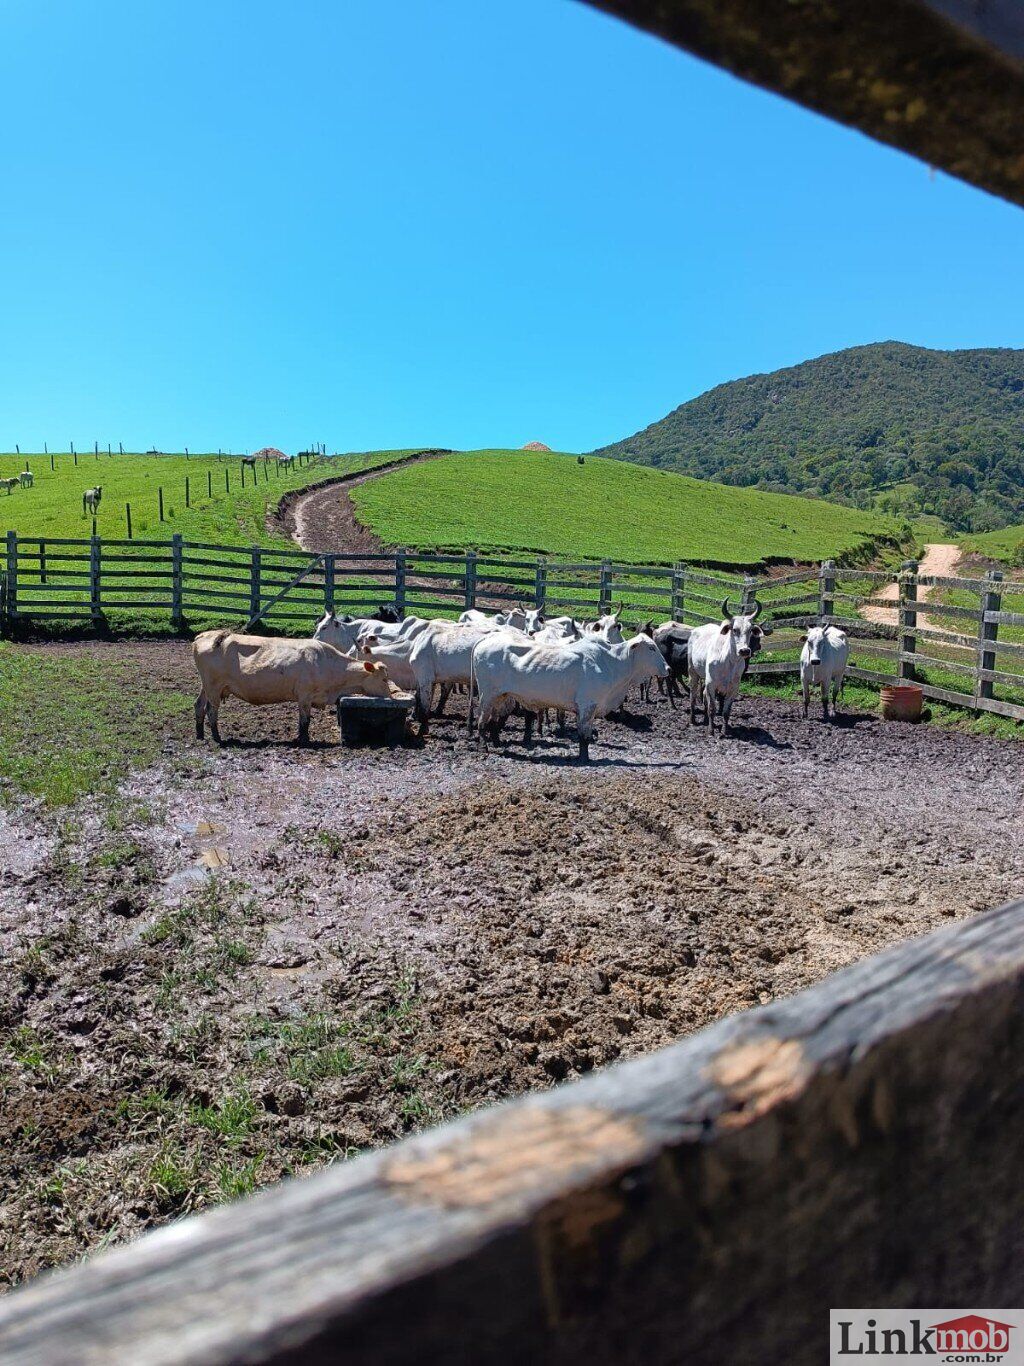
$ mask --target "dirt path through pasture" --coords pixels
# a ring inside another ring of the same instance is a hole
[[[9,814],[2,833],[24,856],[0,869],[0,1056],[6,1095],[0,1114],[0,1285],[208,1203],[395,1138],[420,1126],[662,1046],[731,1012],[785,996],[865,954],[1024,894],[1024,845],[1011,839],[1024,797],[1024,744],[852,714],[804,723],[794,700],[740,698],[734,737],[716,742],[665,701],[632,705],[625,724],[602,723],[589,768],[574,764],[571,741],[547,737],[528,752],[514,724],[506,747],[483,754],[467,739],[463,712],[435,721],[426,745],[390,751],[340,749],[332,719],[317,713],[309,750],[293,748],[293,710],[224,705],[224,748],[194,741],[190,713],[167,719],[160,760],[123,783],[114,804],[92,799],[55,818],[29,803]],[[130,658],[138,692],[161,685],[195,690],[187,643],[125,643],[51,648]]]
[[[918,570],[921,575],[947,577],[954,576],[962,554],[959,545],[943,543],[927,543]],[[867,620],[875,623],[896,626],[898,622],[898,608],[874,605],[881,602],[898,602],[899,586],[893,581],[875,595],[873,604],[862,608],[861,615]],[[944,631],[944,627],[936,626],[926,615],[918,614],[918,623],[921,627],[935,631]],[[918,597],[927,601],[932,591],[931,587],[921,586]]]
[[[350,489],[401,467],[437,457],[448,452],[439,448],[420,451],[368,470],[340,476],[319,483],[310,488],[285,495],[268,519],[268,529],[291,537],[300,548],[315,553],[353,554],[378,552],[383,548],[381,541],[358,521],[349,494]]]

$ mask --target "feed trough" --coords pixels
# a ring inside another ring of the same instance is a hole
[[[393,747],[401,744],[405,734],[406,722],[416,701],[412,693],[400,693],[388,698],[361,696],[339,697],[337,705],[337,718],[343,744],[348,746],[367,745],[385,745]]]

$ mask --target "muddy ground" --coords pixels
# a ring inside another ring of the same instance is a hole
[[[792,992],[866,953],[1024,893],[1024,745],[925,726],[903,727],[860,715],[803,723],[793,703],[743,698],[734,739],[715,743],[664,702],[634,707],[629,724],[603,723],[590,768],[576,767],[569,742],[546,738],[531,755],[516,742],[483,756],[467,741],[460,718],[436,722],[427,745],[388,752],[337,748],[333,720],[318,718],[310,751],[290,746],[295,720],[286,710],[223,707],[224,749],[194,742],[188,715],[170,722],[159,763],[125,781],[116,800],[92,800],[56,817],[26,806],[4,817],[3,847],[16,850],[0,873],[0,1045],[4,1049],[0,1114],[0,1267],[9,1283],[183,1212],[396,1137],[423,1124],[655,1048],[731,1012]],[[186,645],[71,646],[137,652],[139,687],[194,688]]]

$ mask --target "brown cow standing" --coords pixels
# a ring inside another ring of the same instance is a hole
[[[334,706],[340,696],[357,694],[387,698],[394,692],[384,664],[352,659],[325,641],[276,639],[234,633],[224,629],[202,632],[194,641],[193,652],[202,687],[195,705],[196,737],[202,740],[207,714],[215,742],[221,743],[217,710],[226,696],[234,696],[256,706],[294,702],[298,710],[298,744],[308,744],[311,709]]]

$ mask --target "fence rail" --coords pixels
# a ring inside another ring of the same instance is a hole
[[[911,560],[897,573],[838,567],[832,562],[775,578],[718,573],[685,565],[639,566],[613,562],[573,562],[403,550],[365,554],[317,554],[289,548],[243,547],[188,541],[178,534],[167,541],[22,537],[9,531],[0,554],[0,631],[63,619],[116,626],[119,613],[167,620],[176,628],[217,623],[294,629],[328,610],[359,613],[392,601],[404,612],[454,615],[467,608],[498,609],[520,601],[558,613],[596,615],[621,605],[628,621],[672,619],[690,626],[719,619],[724,596],[737,608],[759,601],[774,627],[750,673],[776,676],[797,670],[802,630],[825,616],[848,632],[851,642],[851,676],[874,683],[917,680],[927,697],[1024,721],[1024,583],[1005,581],[997,570],[983,580],[921,575]]]

